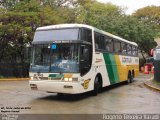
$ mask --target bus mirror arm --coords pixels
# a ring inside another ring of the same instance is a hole
[[[86,60],[80,60],[80,62],[84,62]]]
[[[83,59],[81,60],[79,61],[81,62],[87,62],[87,60]]]

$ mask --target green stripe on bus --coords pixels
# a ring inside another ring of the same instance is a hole
[[[114,56],[114,55],[106,53],[104,53],[103,56],[105,61],[106,67],[108,74],[109,79],[111,84],[115,84],[115,83],[119,82],[119,78],[116,62]]]
[[[62,78],[63,76],[63,74],[49,74],[48,78],[49,77],[54,78]]]

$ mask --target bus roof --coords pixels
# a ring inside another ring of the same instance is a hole
[[[138,46],[137,43],[133,42],[127,40],[112,34],[99,29],[88,25],[82,24],[60,24],[56,25],[52,25],[41,27],[39,27],[35,30],[38,31],[52,30],[55,29],[68,28],[72,28],[76,27],[74,28],[78,27],[82,27],[91,29],[95,31],[103,34],[108,36],[119,40],[133,45]]]
[[[42,27],[38,27],[36,30],[36,31],[47,30],[57,29],[66,28],[70,28],[79,27],[83,27],[91,29],[93,29],[93,27],[88,25],[82,24],[59,24],[57,25],[51,25]]]

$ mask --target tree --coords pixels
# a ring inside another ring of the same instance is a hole
[[[69,8],[65,6],[56,7],[45,4],[45,5],[41,3],[43,1],[31,0],[23,0],[25,1],[20,1],[15,3],[12,7],[8,7],[4,8],[4,7],[0,8],[0,12],[3,14],[0,14],[0,50],[1,48],[0,55],[0,63],[4,63],[11,64],[14,69],[14,70],[18,69],[15,63],[19,63],[21,66],[22,74],[19,76],[26,76],[29,66],[28,59],[25,58],[25,54],[24,52],[26,48],[27,45],[31,45],[31,44],[35,30],[37,27],[42,26],[53,24],[65,23],[70,22],[74,22],[75,17],[74,16],[74,10]],[[9,1],[12,2],[12,1],[13,0]]]
[[[152,27],[152,25],[156,26],[154,28],[155,31],[156,29],[156,36],[159,37],[160,37],[160,7],[158,6],[148,6],[137,10],[133,15],[134,16],[138,18],[139,20],[151,25]]]
[[[3,8],[9,9],[13,7],[15,4],[19,2],[19,0],[1,0],[0,3],[2,7],[3,5]]]
[[[104,30],[108,27],[110,27],[106,24],[110,24],[109,23],[111,19],[120,15],[121,15],[122,9],[119,7],[109,3],[105,4],[97,2],[98,1],[90,0],[85,1],[87,2],[82,2],[82,0],[78,0],[79,4],[79,5],[76,12],[77,18],[77,22],[82,23],[88,24]],[[108,32],[108,29],[107,30]]]
[[[97,2],[96,0],[37,0],[1,0],[2,5],[0,8],[0,50],[1,48],[0,55],[0,63],[4,62],[7,63],[14,63],[18,62],[24,70],[29,68],[27,65],[29,64],[28,59],[25,58],[25,53],[24,53],[26,46],[31,44],[36,27],[54,24],[69,23],[81,23],[90,25],[111,33],[124,38],[131,41],[138,43],[141,53],[149,53],[150,49],[154,47],[155,43],[153,42],[154,38],[157,33],[159,24],[157,17],[157,8],[156,9],[156,15],[153,17],[149,17],[153,14],[150,14],[146,17],[139,17],[139,11],[132,16],[128,16],[124,14],[124,10],[120,7],[109,3],[106,4]],[[24,77],[26,75],[25,71],[21,71]]]
[[[124,9],[117,6],[113,5],[109,3],[105,4],[94,1],[88,0],[87,2],[83,2],[80,0],[80,5],[78,9],[77,9],[79,13],[77,16],[77,20],[78,22],[87,24],[91,25],[108,32],[126,39],[130,41],[136,42],[139,46],[140,52],[141,52],[143,57],[144,53],[150,54],[149,53],[151,48],[153,48],[156,44],[154,41],[155,31],[154,26],[143,21],[141,21],[137,18],[133,16],[128,16],[124,14],[123,10]]]
[[[124,16],[120,18],[116,20],[116,21],[113,27],[113,30],[116,31],[116,34],[130,41],[136,42],[139,46],[139,49],[142,54],[143,57],[144,52],[148,54],[149,56],[150,50],[150,49],[154,48],[156,44],[154,40],[155,35],[155,31],[152,26],[140,21],[136,18],[131,16]]]
[[[160,25],[160,7],[158,6],[149,6],[142,8],[137,10],[137,11],[132,15],[138,18],[143,21],[153,23],[157,25]]]

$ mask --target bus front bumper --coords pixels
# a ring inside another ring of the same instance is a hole
[[[85,92],[82,85],[78,82],[57,82],[50,80],[36,81],[30,80],[32,81],[29,81],[30,86],[32,90],[37,90],[49,92],[60,93],[76,94]]]

